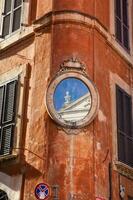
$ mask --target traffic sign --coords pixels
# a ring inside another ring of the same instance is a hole
[[[35,195],[38,200],[45,200],[49,198],[50,196],[50,188],[48,184],[44,183],[40,183],[36,186],[35,191]]]

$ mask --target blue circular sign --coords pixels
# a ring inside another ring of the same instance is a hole
[[[41,183],[37,185],[35,189],[35,195],[38,200],[44,200],[49,198],[50,196],[50,188],[48,184],[44,183]]]

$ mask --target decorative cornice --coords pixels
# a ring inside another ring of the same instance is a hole
[[[95,29],[99,34],[103,36],[107,43],[113,50],[117,52],[120,57],[126,61],[129,66],[133,68],[133,55],[131,55],[122,48],[121,45],[119,45],[115,38],[115,36],[111,34],[108,30],[96,17],[74,10],[63,10],[59,11],[52,11],[46,14],[33,22],[33,26],[28,27],[27,30],[29,31],[25,31],[20,34],[18,32],[17,36],[16,34],[10,38],[9,36],[9,42],[8,39],[0,42],[0,52],[2,53],[9,48],[18,44],[23,40],[23,41],[35,34],[37,36],[39,36],[44,28],[52,25],[59,24],[68,23],[83,26],[90,29]]]
[[[115,38],[115,36],[111,34],[108,30],[97,18],[78,11],[70,10],[64,10],[60,11],[56,11],[52,12],[52,11],[43,16],[35,21],[34,22],[33,24],[35,33],[51,25],[68,23],[73,24],[78,24],[87,28],[95,29],[99,34],[103,36],[109,46],[114,50],[128,63],[130,67],[133,67],[133,55],[131,55],[119,45]]]
[[[61,10],[57,11],[52,11],[44,15],[38,19],[34,21],[34,24],[37,24],[41,22],[45,19],[51,18],[52,21],[54,19],[50,16],[54,16],[58,18],[58,16],[61,16],[65,14],[70,16],[71,15],[79,15],[90,19],[93,20],[97,21],[107,32],[109,30],[98,20],[99,19],[95,17],[86,13],[81,12],[77,10]],[[68,18],[63,18],[66,19]],[[70,17],[69,18],[70,20]]]

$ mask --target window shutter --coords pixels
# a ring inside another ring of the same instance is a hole
[[[126,48],[129,49],[129,31],[128,16],[128,4],[127,0],[123,0],[122,3],[123,3],[122,8],[123,6],[123,43]]]
[[[117,87],[116,94],[117,111],[117,121],[118,137],[117,135],[118,143],[118,158],[120,161],[124,161],[125,159],[125,148],[123,148],[125,145],[125,135],[123,134],[124,132],[124,114],[123,116],[124,111],[123,108],[124,110],[123,101],[123,94],[121,90]]]
[[[0,150],[1,150],[2,136],[2,123],[1,125],[2,119],[2,112],[3,106],[4,92],[4,86],[1,86],[0,89]]]
[[[117,92],[116,96],[117,94],[116,98],[117,97],[116,101],[117,99],[117,122],[118,128],[120,131],[124,131],[124,122],[123,124],[124,120],[124,114],[123,116],[124,111],[124,108],[123,103],[124,105],[123,98],[123,94],[121,90],[117,87],[117,91],[115,92]]]
[[[116,10],[115,8],[116,12],[116,15],[120,20],[121,16],[121,0],[116,0]]]
[[[115,21],[116,24],[116,37],[121,43],[122,41],[122,29],[121,14],[121,0],[116,0],[116,6],[115,10],[116,16],[116,20],[115,18],[116,22]]]
[[[127,159],[127,164],[132,167],[133,167],[133,139],[127,138],[127,152],[126,159],[127,157],[126,161]]]
[[[129,34],[128,17],[128,1],[126,0],[115,0],[115,21],[116,33],[116,37],[119,42],[127,49],[129,50]]]
[[[1,149],[2,151],[2,128],[0,126],[0,156],[2,154]]]
[[[125,154],[126,156],[125,149],[125,136],[119,132],[118,133],[118,160],[121,161],[125,163],[126,159]]]
[[[116,37],[121,43],[122,41],[122,31],[121,28],[122,30],[122,26],[121,22],[117,17],[116,19]]]
[[[124,115],[125,121],[125,128],[124,128],[126,133],[128,136],[132,136],[132,129],[131,131],[132,127],[132,106],[131,97],[125,94],[124,97],[124,113],[125,117]]]
[[[131,152],[133,152],[133,140],[132,133],[133,135],[132,130],[132,106],[131,97],[129,96],[125,93],[124,96],[124,112],[125,118],[124,116],[125,121],[125,125],[126,141],[126,160],[127,164],[133,167],[133,156]]]
[[[117,104],[116,102],[117,110],[117,123],[118,141],[118,160],[123,162],[133,167],[133,157],[131,152],[133,152],[133,134],[132,125],[133,121],[132,120],[132,104],[131,95],[130,97],[127,93],[117,86],[116,89],[116,97]]]
[[[2,130],[2,136],[1,151],[1,155],[6,155],[11,153],[12,141],[13,133],[12,135],[13,131],[13,125],[9,125],[11,126],[4,127]]]
[[[15,115],[16,107],[17,89],[17,80],[15,80],[8,83],[1,87],[0,88],[0,112],[1,116],[0,133],[0,155],[7,155],[11,153],[13,143],[13,139],[15,123]]]
[[[3,103],[4,97],[4,86],[1,86],[0,89],[0,125],[1,127],[2,114]]]
[[[3,121],[4,123],[11,122],[13,121],[15,113],[15,104],[16,100],[17,88],[17,81],[13,81],[9,83],[6,86],[5,102],[4,105],[4,117]]]
[[[127,4],[127,0],[123,0],[122,4],[123,2],[123,7],[122,5],[123,9],[123,23],[126,25],[124,26],[128,26],[128,9],[126,8],[128,8]]]

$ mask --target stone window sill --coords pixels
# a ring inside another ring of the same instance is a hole
[[[116,161],[112,164],[114,165],[114,169],[118,172],[127,177],[131,179],[133,179],[133,168],[119,161]]]
[[[20,159],[21,161],[20,156],[20,154],[15,154],[14,152],[14,154],[2,156],[0,156],[0,171],[3,173],[5,173],[11,176],[15,174],[18,174],[20,171]]]
[[[122,46],[116,39],[114,35],[109,35],[108,37],[108,41],[111,47],[116,50],[123,59],[126,59],[127,62],[131,64],[129,65],[133,65],[133,53],[131,49],[133,48],[129,49],[131,50],[129,51],[123,47]]]
[[[31,26],[27,27],[26,27],[17,31],[4,39],[0,39],[0,51],[7,49],[8,47],[12,46],[17,43],[24,39],[35,32],[33,32],[33,27]]]
[[[0,163],[3,163],[7,161],[11,161],[16,160],[17,157],[18,159],[18,155],[17,154],[14,154],[10,155],[0,156]]]

